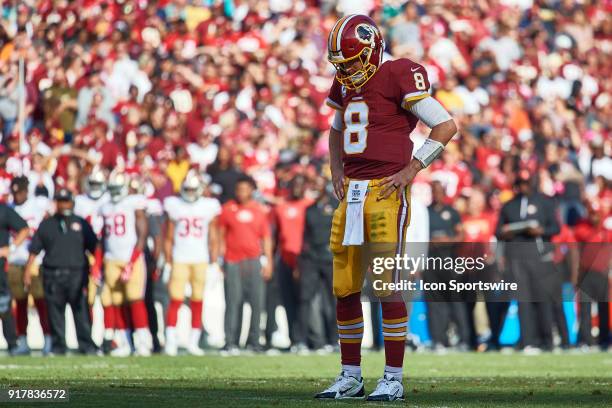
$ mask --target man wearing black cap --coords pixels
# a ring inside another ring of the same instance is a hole
[[[557,217],[557,209],[553,200],[535,191],[534,184],[530,172],[523,170],[519,172],[516,184],[517,195],[502,207],[498,222],[496,234],[500,241],[504,241],[505,247],[506,264],[518,286],[519,316],[522,348],[526,354],[536,354],[542,349],[549,350],[553,347],[552,332],[552,301],[560,299],[560,293],[555,295],[556,277],[552,262],[554,252],[550,241],[551,237],[559,233],[560,227]]]
[[[93,255],[97,244],[97,239],[90,224],[84,219],[73,214],[74,201],[71,192],[66,189],[59,189],[55,195],[56,211],[54,215],[42,221],[38,229],[32,238],[29,250],[30,254],[25,268],[24,281],[25,287],[29,286],[36,257],[41,251],[45,251],[41,267],[43,279],[44,295],[47,300],[49,320],[51,328],[53,348],[53,354],[66,354],[65,332],[65,305],[70,304],[74,317],[80,353],[97,354],[97,348],[91,337],[91,331],[85,294],[87,267],[86,251]]]
[[[11,303],[12,301],[6,273],[7,260],[9,253],[14,252],[17,247],[22,244],[29,234],[28,226],[25,220],[13,209],[0,202],[0,319],[2,320],[3,332],[10,352],[14,351],[16,347],[17,338],[14,320],[11,311]],[[9,240],[11,232],[16,233],[10,245]]]

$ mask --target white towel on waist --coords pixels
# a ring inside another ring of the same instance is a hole
[[[343,246],[356,245],[362,245],[364,242],[364,206],[369,180],[364,180],[362,181],[350,181],[346,199],[347,201],[346,212],[345,231],[343,241]]]

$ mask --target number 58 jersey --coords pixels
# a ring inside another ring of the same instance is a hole
[[[100,213],[104,220],[104,236],[105,238],[104,245],[105,250],[103,258],[114,261],[127,262],[131,259],[132,252],[137,242],[136,215],[136,210],[145,210],[147,205],[146,198],[142,195],[137,194],[135,195],[130,195],[117,202],[107,201],[100,209]]]
[[[395,174],[411,161],[413,144],[409,137],[419,120],[408,109],[412,103],[429,96],[430,86],[425,69],[420,65],[408,59],[400,59],[383,63],[373,77],[361,88],[351,90],[344,87],[335,78],[326,102],[330,107],[343,112],[342,149],[345,175],[352,179],[377,179]]]
[[[202,197],[194,202],[188,202],[175,196],[164,199],[164,209],[167,214],[169,219],[175,223],[173,242],[173,262],[189,264],[205,263],[209,263],[208,238],[209,223],[221,212],[221,207],[219,201],[215,199]]]

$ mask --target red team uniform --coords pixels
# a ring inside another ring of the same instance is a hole
[[[359,398],[365,397],[360,366],[360,350],[364,327],[360,295],[365,276],[373,257],[393,257],[405,253],[406,230],[410,219],[409,188],[405,188],[398,195],[396,191],[386,198],[379,197],[388,186],[380,185],[384,178],[394,175],[407,167],[412,159],[413,144],[409,136],[420,120],[411,110],[416,103],[429,98],[430,84],[423,66],[408,59],[382,62],[384,43],[376,25],[368,16],[350,15],[339,20],[333,28],[328,39],[329,60],[336,68],[337,74],[325,103],[337,111],[333,127],[340,135],[344,182],[344,198],[334,213],[330,239],[330,248],[333,254],[333,288],[337,301],[337,320],[341,351],[342,372],[333,385],[315,397],[324,399]],[[368,399],[390,401],[403,398],[402,369],[408,318],[406,309],[400,294],[384,287],[379,290],[374,284],[374,293],[381,301],[386,363],[384,376]],[[382,274],[372,277],[385,283],[398,282],[399,270],[385,270]]]

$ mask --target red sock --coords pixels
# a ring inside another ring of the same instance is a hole
[[[103,308],[104,320],[104,328],[107,329],[115,329],[116,321],[116,307],[112,305],[110,306],[104,306]]]
[[[384,340],[386,365],[392,367],[399,368],[403,367],[403,363],[405,348],[405,343],[407,331],[407,322],[408,320],[406,307],[400,296],[392,295],[393,297],[381,302],[383,323],[383,334]]]
[[[90,323],[93,323],[93,305],[89,305],[89,308],[88,306],[89,313]]]
[[[182,301],[178,300],[171,299],[168,307],[166,319],[166,326],[169,327],[175,327],[177,323],[178,315],[178,310],[179,310],[182,303]]]
[[[127,328],[126,319],[123,306],[114,306],[112,307],[114,314],[115,328],[119,330],[124,330]]]
[[[361,354],[360,354],[364,328],[363,317],[363,313],[360,298],[360,293],[355,293],[343,298],[337,299],[337,320],[340,343],[341,355],[341,364],[346,365],[359,366],[361,359]]]
[[[196,329],[200,329],[202,326],[202,312],[203,304],[202,300],[198,301],[191,300],[190,304],[191,308],[192,326],[192,328]]]
[[[28,322],[28,301],[27,297],[24,299],[20,299],[16,300],[15,312],[16,326],[16,331],[18,336],[26,335],[27,328]]]
[[[130,307],[133,326],[135,330],[143,328],[148,328],[148,317],[145,304],[143,300],[138,300],[130,303]]]
[[[34,301],[39,317],[40,324],[44,335],[50,335],[50,327],[48,319],[48,314],[47,305],[45,299],[35,299]]]

